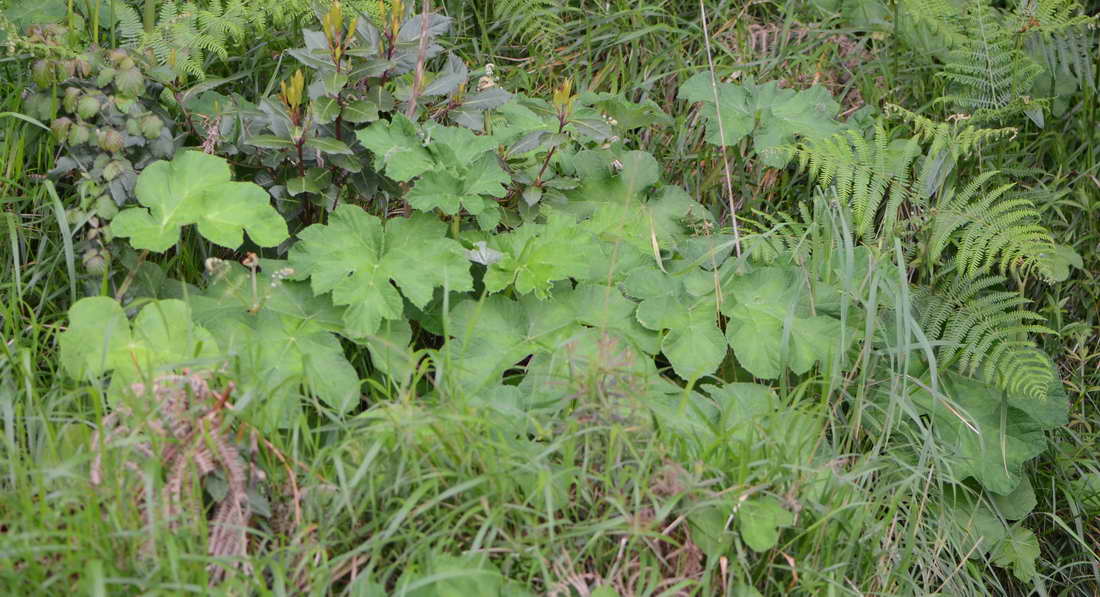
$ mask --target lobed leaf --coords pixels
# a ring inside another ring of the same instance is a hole
[[[112,220],[112,231],[116,236],[129,238],[135,248],[163,252],[177,244],[182,226],[196,224],[200,234],[216,244],[235,249],[243,243],[243,232],[247,231],[253,242],[261,246],[276,246],[288,237],[287,223],[270,204],[267,192],[252,182],[232,182],[228,165],[224,159],[194,151],[178,153],[172,161],[157,161],[145,168],[137,180],[135,193],[142,206],[123,210]]]

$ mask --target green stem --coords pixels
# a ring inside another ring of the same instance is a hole
[[[151,34],[155,26],[156,0],[145,0],[143,14],[143,27],[146,34]]]

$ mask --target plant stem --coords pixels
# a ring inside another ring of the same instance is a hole
[[[148,248],[140,253],[135,264],[115,294],[115,299],[121,302],[122,299],[132,283],[140,267],[146,259],[149,253]]]
[[[143,27],[146,34],[151,34],[155,26],[156,0],[145,0],[143,14]]]

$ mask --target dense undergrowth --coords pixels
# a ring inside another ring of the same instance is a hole
[[[1100,292],[1096,40],[1092,8],[1068,2],[817,2],[357,1],[182,0],[1,2],[0,287],[0,586],[5,594],[446,595],[1095,595],[1100,589]]]

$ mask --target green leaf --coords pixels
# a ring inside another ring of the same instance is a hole
[[[572,310],[576,321],[599,330],[612,331],[626,339],[635,347],[648,355],[655,355],[660,349],[659,339],[656,334],[640,325],[634,316],[636,304],[624,296],[618,287],[605,284],[605,280],[599,280],[594,283],[579,284],[571,292],[567,289],[553,291],[554,302],[564,302],[566,306]],[[535,320],[542,316],[534,313],[533,308],[528,308]]]
[[[115,368],[127,366],[129,361],[127,348],[131,343],[129,322],[117,301],[107,297],[88,297],[80,300],[69,309],[69,327],[60,335],[61,365],[71,378],[85,380],[94,379]]]
[[[780,409],[779,399],[770,387],[751,383],[728,383],[720,386],[707,385],[702,387],[716,403],[718,411],[716,425],[721,437],[730,442],[736,442],[748,445],[752,442],[757,431],[762,430],[767,433],[773,430],[769,418],[777,420],[782,419],[781,424],[788,427],[792,422],[792,411]],[[810,432],[807,436],[816,434]]]
[[[549,116],[541,116],[525,105],[530,99],[519,96],[516,101],[507,103],[494,112],[493,127],[493,136],[501,145],[523,144],[525,148],[520,151],[509,150],[509,154],[520,153],[534,149],[537,145],[537,141],[541,136],[551,134],[557,130],[557,123],[556,118]],[[531,136],[531,140],[525,143],[518,140]]]
[[[410,205],[419,211],[430,211],[436,208],[448,215],[457,214],[461,208],[476,216],[488,212],[495,214],[496,218],[492,225],[482,227],[491,230],[499,220],[499,205],[494,201],[481,196],[503,197],[506,193],[505,185],[510,183],[511,179],[500,167],[494,155],[487,154],[460,171],[439,168],[426,172],[415,184],[407,196]]]
[[[729,317],[726,333],[727,339],[740,364],[757,378],[770,379],[778,378],[785,367],[797,374],[804,374],[818,362],[829,362],[837,347],[842,332],[839,320],[824,315],[811,315],[805,301],[797,270],[791,268],[769,267],[759,269],[749,274],[735,277],[722,287],[728,297],[722,306],[722,312]]]
[[[457,304],[449,314],[448,333],[452,336],[441,351],[440,358],[451,382],[471,391],[497,384],[503,372],[531,354],[536,350],[528,338],[529,321],[523,305],[499,295],[486,297],[479,301],[465,300]]]
[[[1054,249],[1051,253],[1040,256],[1040,262],[1046,270],[1051,281],[1056,282],[1062,282],[1069,278],[1071,272],[1070,267],[1081,269],[1084,267],[1082,258],[1072,247],[1065,245],[1055,244]]]
[[[505,105],[513,97],[510,93],[498,87],[492,87],[467,96],[460,106],[451,110],[448,114],[455,123],[479,131],[484,128],[483,118],[485,112]]]
[[[269,431],[290,424],[300,411],[300,387],[315,396],[338,413],[346,413],[359,403],[359,376],[345,357],[339,341],[333,332],[342,328],[342,310],[336,308],[325,297],[314,297],[308,284],[282,279],[289,275],[285,262],[264,261],[264,271],[254,274],[237,263],[227,263],[215,275],[214,281],[204,293],[188,297],[197,321],[211,330],[232,361],[234,377],[243,395],[263,396],[260,420]]]
[[[384,585],[374,581],[372,575],[365,572],[360,574],[354,581],[350,583],[347,589],[347,594],[351,597],[387,597],[387,593]]]
[[[177,243],[182,225],[196,224],[201,235],[214,243],[235,249],[243,243],[243,231],[247,231],[255,244],[268,247],[277,245],[288,237],[286,222],[270,204],[267,192],[253,182],[231,182],[229,167],[224,159],[194,151],[178,153],[171,162],[157,161],[144,169],[136,181],[135,194],[143,207],[122,210],[111,223],[114,236],[130,238],[134,248],[163,252]]]
[[[512,98],[512,94],[498,87],[491,87],[475,93],[466,97],[462,104],[461,109],[468,110],[483,111],[497,108],[505,104]]]
[[[762,552],[772,548],[777,544],[779,535],[779,528],[789,526],[794,523],[794,515],[783,508],[775,498],[768,496],[751,498],[742,503],[737,512],[738,528],[743,539],[748,546],[755,551]]]
[[[23,30],[32,25],[39,24],[62,23],[67,13],[67,7],[66,0],[44,0],[33,2],[14,2],[2,13],[3,17],[15,25],[18,30]]]
[[[651,99],[646,99],[639,103],[632,102],[619,94],[604,93],[594,94],[587,93],[582,95],[578,101],[590,101],[592,106],[599,109],[617,121],[617,126],[623,130],[629,130],[654,125],[671,126],[673,122],[672,117],[665,113],[657,103]]]
[[[579,135],[582,139],[600,143],[605,141],[613,134],[609,123],[595,110],[586,109],[578,111],[570,117],[566,129],[568,131]]]
[[[404,319],[383,322],[376,334],[366,337],[365,341],[371,356],[371,362],[374,367],[391,379],[394,384],[400,387],[411,379],[416,367],[417,361],[410,347],[412,340],[412,331],[408,321]]]
[[[957,485],[945,485],[943,495],[944,520],[949,522],[948,535],[954,547],[962,554],[966,554],[970,559],[981,560],[1008,534],[1005,524],[983,501],[976,499],[973,490]]]
[[[696,318],[685,326],[671,329],[662,342],[662,351],[678,375],[685,380],[694,380],[700,377],[714,373],[725,357],[727,350],[725,338],[713,320],[709,318],[700,320]]]
[[[834,120],[840,106],[823,87],[815,87],[800,91],[778,87],[777,80],[758,85],[750,79],[741,84],[725,83],[712,84],[711,73],[701,72],[692,77],[680,87],[680,98],[693,102],[702,102],[701,112],[707,123],[707,142],[717,145],[734,145],[747,135],[752,134],[754,148],[764,165],[777,168],[785,167],[791,156],[790,152],[783,149],[798,137],[817,139],[829,136],[840,130],[840,124]]]
[[[441,287],[454,292],[473,290],[469,262],[460,243],[445,237],[446,225],[433,216],[417,214],[410,218],[388,220],[384,227],[381,220],[357,206],[343,204],[333,212],[327,225],[315,224],[299,233],[300,242],[291,249],[289,263],[299,277],[309,276],[315,295],[331,292],[334,304],[350,306],[344,315],[348,335],[359,338],[377,333],[383,320],[402,318],[403,302],[395,284],[412,304],[422,308],[432,299],[434,288]]]
[[[296,196],[304,192],[313,193],[320,193],[328,187],[331,181],[331,172],[325,169],[319,168],[311,168],[305,172],[304,176],[292,178],[286,181],[286,186],[287,192],[292,196]]]
[[[638,321],[647,328],[659,331],[668,330],[661,344],[661,350],[669,361],[677,375],[686,380],[692,380],[714,373],[727,355],[727,343],[717,323],[717,303],[713,292],[694,297],[684,289],[683,277],[673,277],[651,267],[635,269],[627,283],[628,292],[637,297],[645,295],[637,310]]]
[[[999,513],[1007,520],[1021,520],[1031,513],[1037,503],[1037,498],[1031,483],[1027,477],[1023,477],[1015,489],[1007,495],[990,494],[991,500]]]
[[[313,137],[306,140],[304,145],[317,151],[332,154],[351,155],[352,151],[345,142],[329,137]]]
[[[409,574],[413,569],[408,569],[398,582],[396,594],[402,594],[411,597],[462,597],[502,595],[505,579],[484,554],[464,554],[460,556],[453,556],[440,553],[432,553],[424,574]]]
[[[325,73],[321,78],[324,86],[325,93],[332,96],[337,95],[347,85],[349,78],[346,74],[334,72]]]
[[[715,435],[715,426],[718,414],[713,401],[699,392],[682,390],[677,388],[675,392],[668,392],[648,397],[646,404],[660,428],[664,437],[681,439],[703,447],[713,446],[716,441],[724,443],[724,439]],[[731,511],[727,507],[726,516]]]
[[[638,199],[643,192],[659,180],[660,166],[650,153],[640,151],[629,151],[618,157],[618,172],[612,167],[613,163],[609,155],[592,152],[583,152],[579,157],[591,160],[579,189],[570,194],[577,199],[603,204],[625,206]]]
[[[563,341],[558,342],[553,350],[540,351],[532,358],[527,368],[527,373],[520,385],[521,390],[539,405],[559,407],[571,397],[593,391],[592,383],[598,379],[617,392],[624,392],[633,396],[645,396],[660,389],[667,389],[668,382],[660,377],[652,359],[617,330],[581,327],[572,329]],[[624,403],[614,414],[627,418],[638,416],[637,408]]]
[[[1014,492],[1024,477],[1023,464],[1041,453],[1048,446],[1044,430],[1060,419],[1055,415],[1037,417],[1027,411],[1032,408],[1039,411],[1050,403],[1054,409],[1064,412],[1067,407],[1064,397],[1050,396],[1045,401],[1031,400],[1012,400],[1001,390],[987,383],[945,371],[939,379],[943,397],[933,397],[924,389],[914,390],[912,400],[920,410],[932,417],[933,429],[939,442],[953,461],[952,471],[960,480],[971,476],[992,492],[1007,496]]]
[[[258,147],[270,149],[286,149],[295,147],[295,143],[291,139],[270,135],[255,135],[244,140],[244,143]]]
[[[311,101],[311,112],[315,121],[320,124],[325,124],[333,122],[340,114],[340,106],[339,102],[336,98],[327,96],[322,96]]]
[[[734,505],[728,499],[721,502],[694,508],[687,514],[687,520],[691,529],[691,539],[711,561],[715,561],[721,557],[727,556],[730,552],[734,535],[726,526]]]
[[[384,168],[389,177],[398,181],[407,181],[431,169],[434,164],[433,159],[418,137],[415,125],[403,115],[396,114],[391,122],[379,121],[356,133],[360,143],[374,154],[375,169],[380,171]]]
[[[379,117],[379,109],[377,104],[371,101],[365,100],[356,100],[345,106],[342,113],[342,117],[345,122],[356,124],[376,121]]]
[[[701,112],[707,124],[706,142],[717,145],[734,145],[751,132],[755,124],[755,116],[751,110],[749,93],[740,85],[729,83],[713,83],[710,71],[703,71],[693,76],[681,85],[679,92],[680,98],[690,102],[702,102]],[[719,126],[719,115],[721,119]]]
[[[426,127],[425,131],[430,142],[429,148],[439,165],[454,169],[463,169],[469,164],[484,157],[486,153],[495,151],[498,141],[492,136],[478,135],[466,128],[432,125]]]
[[[504,255],[501,259],[489,267],[484,279],[488,292],[498,292],[512,285],[519,294],[535,293],[539,298],[548,299],[552,282],[569,278],[582,278],[588,268],[588,250],[593,243],[591,237],[578,233],[576,221],[572,216],[558,211],[547,210],[547,224],[527,223],[512,232],[493,236],[488,245]]]
[[[1083,473],[1080,478],[1070,482],[1070,488],[1076,500],[1091,517],[1100,514],[1100,473]]]
[[[755,113],[759,115],[758,124],[753,134],[754,149],[761,158],[762,163],[770,167],[783,168],[791,158],[791,152],[780,147],[792,143],[797,136],[815,139],[826,137],[841,129],[832,119],[839,110],[839,106],[824,88],[815,87],[802,91],[778,88],[778,81],[771,81],[763,85],[753,86],[751,82],[745,85],[753,92]]]
[[[1037,574],[1035,563],[1040,554],[1040,547],[1037,539],[1032,531],[1018,524],[1012,526],[1007,536],[1002,539],[994,548],[992,554],[993,561],[996,565],[1006,568],[1011,568],[1016,578],[1023,582],[1031,582]]]
[[[154,375],[167,367],[182,367],[200,360],[210,360],[218,354],[218,345],[204,328],[192,324],[191,311],[186,303],[175,299],[153,301],[142,308],[131,325],[119,304],[109,297],[91,297],[80,300],[69,309],[69,326],[60,336],[61,362],[64,369],[72,378],[91,381],[113,370],[112,393],[117,392],[148,375]]]

